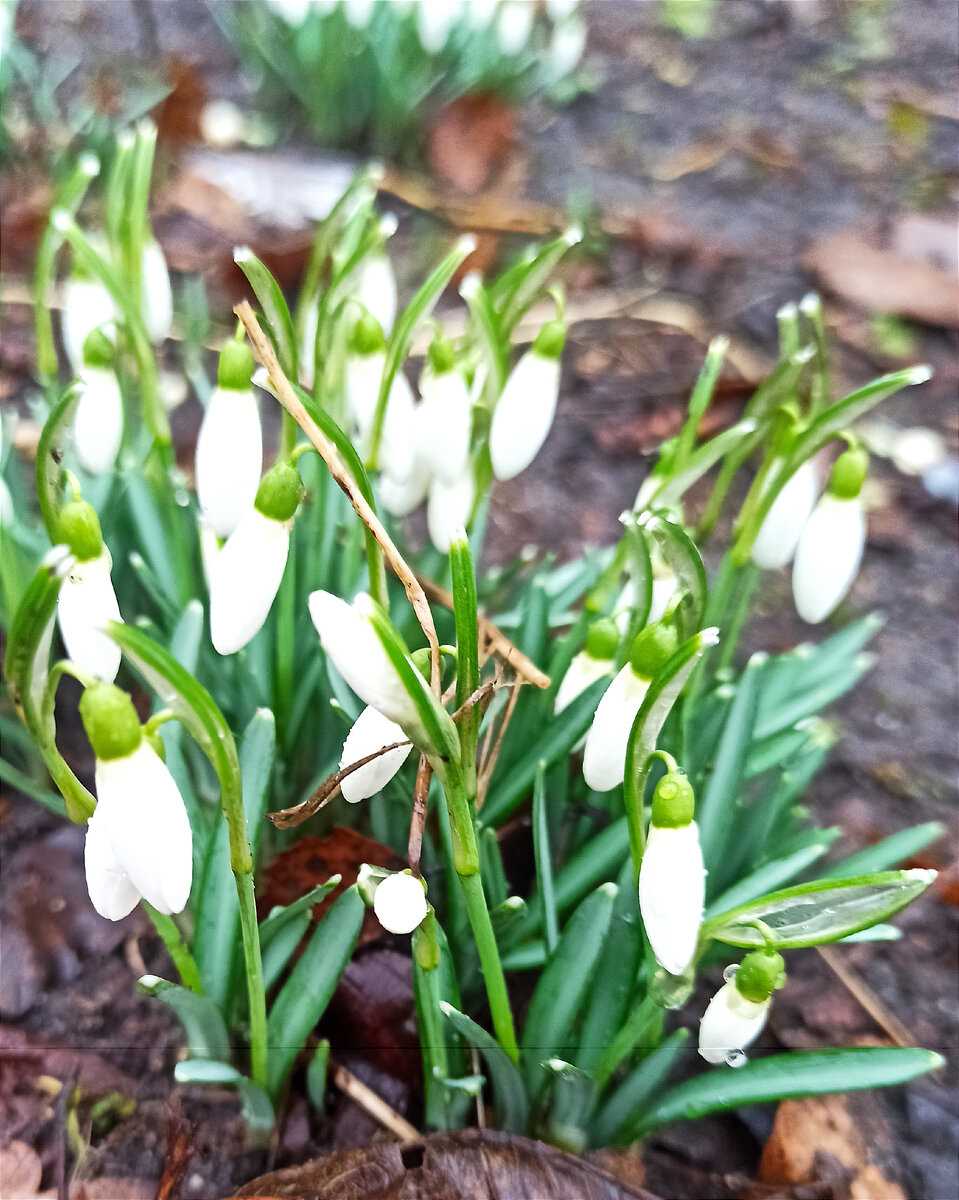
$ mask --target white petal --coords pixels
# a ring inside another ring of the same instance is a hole
[[[374,419],[379,389],[385,363],[385,353],[378,352],[370,355],[349,355],[346,360],[344,380],[348,411],[352,422],[357,431],[361,456],[365,457],[369,448],[369,440]]]
[[[172,290],[165,256],[158,242],[152,239],[144,245],[142,263],[142,293],[144,321],[151,341],[158,344],[166,340],[172,328],[173,308]]]
[[[595,681],[612,673],[614,660],[595,658],[584,650],[575,655],[562,679],[556,695],[554,711],[557,715],[566,708]]]
[[[214,564],[219,554],[220,542],[212,528],[199,517],[197,523],[198,537],[201,561],[204,577],[209,592]]]
[[[579,64],[586,46],[587,31],[585,23],[579,18],[574,16],[563,21],[555,27],[547,52],[550,71],[556,79],[562,79],[577,68]]]
[[[325,591],[315,591],[308,598],[310,614],[324,650],[348,685],[365,703],[404,727],[418,723],[416,708],[373,628],[367,614],[373,602],[364,594],[359,595],[353,605]]]
[[[426,916],[428,911],[426,896],[422,885],[418,879],[407,873],[399,873],[387,877],[375,889],[373,905],[375,914],[385,929],[396,934],[409,934],[418,927]]]
[[[432,472],[448,484],[454,483],[466,470],[469,460],[472,405],[467,385],[461,374],[454,369],[438,375],[426,369],[421,382],[422,402],[419,409],[419,424],[420,454]]]
[[[306,312],[301,336],[299,366],[301,384],[310,391],[314,383],[315,361],[315,342],[318,323],[319,308],[317,303],[313,303],[308,308]]]
[[[786,565],[793,557],[804,526],[816,502],[819,488],[818,474],[812,462],[808,460],[792,475],[778,495],[761,526],[752,550],[753,563],[764,569],[777,569]]]
[[[706,877],[696,821],[679,828],[661,828],[651,824],[641,867],[639,883],[639,901],[645,929],[657,961],[672,975],[682,975],[694,957],[704,906]]]
[[[388,745],[408,740],[401,727],[369,705],[364,709],[351,728],[344,743],[339,766],[345,767]],[[357,770],[342,781],[341,790],[344,797],[349,803],[355,803],[374,795],[384,787],[402,767],[412,749],[411,744],[388,752]]]
[[[627,663],[618,673],[600,701],[587,738],[583,767],[585,780],[590,788],[597,791],[608,791],[623,781],[627,743],[632,724],[648,689],[650,681],[637,675]]]
[[[121,443],[124,417],[121,390],[115,373],[112,369],[84,367],[81,373],[82,388],[75,413],[73,428],[75,448],[81,465],[92,474],[102,474],[112,469]]]
[[[531,350],[524,354],[512,371],[494,411],[490,433],[489,447],[494,474],[498,480],[512,479],[530,465],[548,436],[555,414],[560,382],[560,364],[558,359],[544,357]]]
[[[758,1038],[765,1024],[770,1002],[753,1003],[740,995],[733,980],[721,987],[710,1002],[700,1023],[699,1038],[699,1054],[709,1062],[717,1064],[726,1061],[728,1056],[744,1049]]]
[[[113,336],[113,326],[117,315],[114,303],[107,289],[94,280],[71,276],[65,281],[63,289],[63,306],[61,312],[61,333],[65,350],[75,373],[79,375],[83,367],[83,349],[87,336],[96,329],[102,327],[107,336]]]
[[[232,654],[244,647],[263,626],[281,583],[287,560],[290,534],[289,525],[267,517],[254,508],[250,508],[217,555],[211,571],[210,594],[210,615],[211,637],[214,648],[222,655]]]
[[[677,577],[671,573],[663,576],[653,576],[651,605],[647,623],[652,623],[660,620],[663,616],[677,589]]]
[[[353,29],[361,30],[365,29],[371,19],[375,4],[375,0],[343,0],[343,10],[347,21]]]
[[[197,439],[195,462],[195,475],[197,495],[204,518],[219,537],[227,537],[234,531],[244,514],[252,507],[259,484],[262,467],[262,436],[257,402],[252,389],[236,390],[217,387],[210,398]]]
[[[379,323],[385,336],[389,336],[395,319],[397,303],[397,289],[395,276],[390,262],[385,253],[375,253],[366,257],[360,265],[353,282],[353,291],[356,298]]]
[[[416,402],[411,386],[402,370],[398,370],[392,384],[384,418],[379,460],[380,467],[397,481],[404,481],[414,472],[417,454],[416,438],[419,427]]]
[[[100,832],[96,812],[87,825],[84,855],[86,883],[93,908],[102,916],[110,921],[119,921],[130,913],[140,900],[140,894],[123,869],[115,855],[109,838]]]
[[[424,50],[431,55],[437,54],[444,48],[453,27],[459,18],[463,8],[463,0],[421,0],[417,5],[417,30],[420,42]]]
[[[497,19],[496,30],[497,41],[501,54],[508,58],[518,55],[525,49],[529,41],[535,17],[535,6],[528,0],[506,0],[501,4]]]
[[[181,912],[188,900],[192,879],[192,833],[181,795],[169,770],[144,738],[132,754],[124,758],[97,762],[95,776],[98,803],[95,815],[98,832],[108,839],[115,857],[132,884],[147,901],[164,914]]]
[[[421,505],[427,496],[431,480],[431,474],[418,455],[413,470],[405,480],[399,481],[384,473],[380,476],[377,487],[379,498],[386,511],[397,517],[403,517],[408,515]]]
[[[841,499],[827,493],[820,500],[803,530],[796,553],[792,579],[795,604],[801,618],[810,623],[818,623],[830,615],[848,593],[857,575],[865,544],[866,530],[865,516],[860,499]]]
[[[102,630],[107,621],[122,621],[110,574],[111,562],[106,549],[97,559],[75,563],[64,580],[58,598],[58,621],[68,657],[81,670],[101,680],[112,682],[118,672],[121,658],[120,649]]]
[[[467,525],[472,508],[475,490],[472,472],[468,469],[451,486],[435,477],[430,485],[427,512],[427,523],[431,540],[435,548],[446,555],[456,534]]]

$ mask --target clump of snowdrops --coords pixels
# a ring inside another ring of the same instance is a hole
[[[235,1085],[253,1131],[265,1133],[305,1051],[309,1095],[321,1104],[330,1046],[313,1035],[371,908],[386,931],[410,939],[424,1084],[423,1124],[439,1129],[467,1125],[483,1092],[499,1126],[575,1149],[634,1141],[658,1125],[756,1101],[900,1083],[939,1065],[925,1049],[861,1048],[747,1057],[800,948],[898,936],[889,919],[928,887],[935,872],[895,868],[941,832],[934,824],[906,830],[840,862],[822,862],[838,831],[816,827],[802,801],[835,737],[820,713],[863,675],[877,618],[859,617],[818,642],[737,665],[736,646],[762,575],[791,566],[797,610],[811,624],[828,619],[852,590],[866,534],[861,493],[869,462],[851,426],[878,402],[929,377],[925,367],[896,372],[836,399],[817,297],[781,311],[781,357],[733,425],[703,442],[698,433],[727,351],[724,338],[711,343],[680,434],[663,446],[613,544],[561,565],[547,560],[478,573],[489,488],[524,471],[549,435],[559,393],[566,314],[552,273],[579,236],[575,229],[531,249],[494,280],[468,274],[459,286],[466,311],[435,308],[473,246],[461,237],[404,307],[398,306],[387,244],[395,223],[375,211],[375,173],[360,173],[320,227],[294,311],[264,265],[246,248],[235,255],[258,301],[237,305],[237,332],[221,346],[189,480],[174,460],[156,350],[170,329],[171,287],[147,215],[154,132],[148,124],[119,139],[96,213],[80,227],[76,214],[99,165],[86,156],[62,185],[38,256],[36,322],[43,429],[36,455],[37,524],[17,463],[3,465],[12,496],[3,518],[7,685],[28,739],[3,717],[17,761],[2,763],[5,776],[86,829],[85,869],[92,906],[113,921],[142,905],[166,945],[177,981],[148,976],[139,985],[179,1014],[189,1043],[177,1080]],[[311,910],[343,881],[334,876],[287,906],[257,914],[254,883],[276,852],[329,819],[363,826],[408,868],[368,862],[315,926]],[[78,710],[97,764],[91,793],[57,749],[58,684],[69,675],[83,687]],[[710,578],[699,549],[725,518],[747,468],[752,481],[732,512],[732,538]],[[59,260],[64,262],[61,365],[45,300]],[[510,879],[500,843],[529,832],[531,871]],[[725,981],[704,1009],[689,1005],[699,973],[726,961]],[[280,403],[277,455],[264,463],[263,408]],[[414,550],[405,517],[425,503],[431,547]],[[508,980],[517,971],[536,975],[522,1023]],[[689,488],[709,475],[713,486],[696,520],[685,504]],[[416,389],[408,372],[414,348],[422,360]],[[683,1054],[697,1024],[699,1056]]]

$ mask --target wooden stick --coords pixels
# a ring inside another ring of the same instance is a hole
[[[419,876],[423,837],[428,808],[428,795],[433,772],[429,761],[425,754],[420,756],[413,794],[413,806],[408,839],[408,860],[409,866],[414,875]]]
[[[840,981],[869,1015],[894,1043],[901,1047],[912,1047],[917,1044],[916,1040],[908,1029],[886,1006],[863,979],[848,965],[834,948],[829,946],[821,946],[816,948],[822,958]]]
[[[376,1093],[345,1067],[333,1062],[331,1074],[333,1084],[384,1127],[394,1134],[402,1142],[414,1142],[421,1139],[420,1131],[392,1108]]]

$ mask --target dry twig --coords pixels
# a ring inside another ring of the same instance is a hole
[[[402,1142],[413,1142],[420,1139],[420,1133],[414,1126],[392,1108],[377,1094],[346,1068],[336,1063],[331,1063],[331,1076],[333,1084],[384,1127],[390,1131]]]
[[[822,946],[817,948],[819,954],[839,980],[881,1029],[885,1032],[892,1042],[901,1047],[912,1047],[918,1044],[908,1029],[887,1007],[869,986],[843,959],[833,947]]]

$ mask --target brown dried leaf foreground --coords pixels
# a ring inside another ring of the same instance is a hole
[[[474,1129],[448,1134],[438,1134],[406,1147],[393,1142],[341,1152],[253,1180],[234,1194],[251,1200],[463,1200],[468,1197],[481,1200],[658,1200],[650,1192],[625,1184],[596,1165],[536,1141],[495,1131]]]

